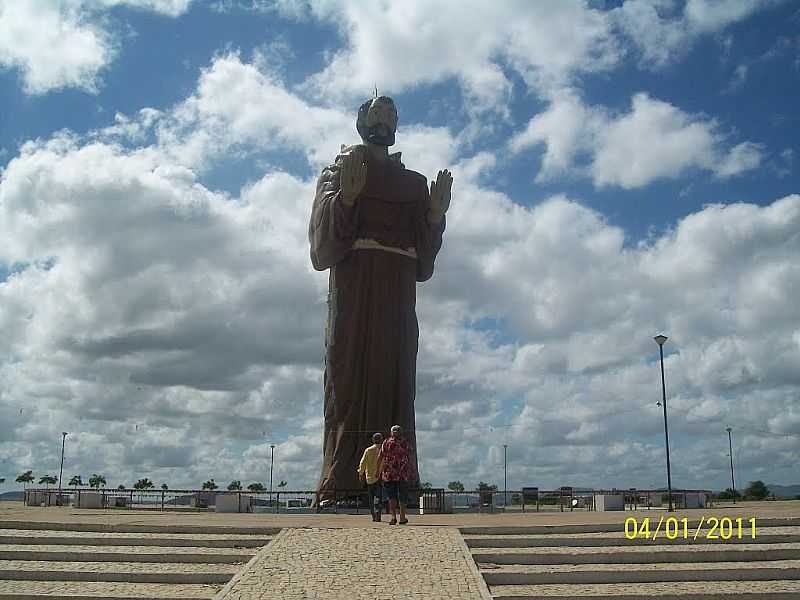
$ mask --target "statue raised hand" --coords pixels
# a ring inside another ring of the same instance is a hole
[[[444,215],[448,210],[450,203],[453,178],[451,173],[447,169],[438,171],[436,181],[430,181],[430,191],[431,203],[428,217],[431,222],[437,224],[441,221]]]

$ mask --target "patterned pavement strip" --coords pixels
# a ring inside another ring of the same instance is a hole
[[[568,598],[594,597],[603,596],[624,598],[632,595],[636,598],[655,598],[662,596],[686,595],[688,600],[692,595],[717,594],[721,597],[738,594],[786,594],[786,597],[800,598],[800,581],[750,581],[744,582],[723,581],[719,582],[678,582],[656,583],[616,584],[545,584],[532,586],[524,585],[500,585],[491,587],[493,596],[501,598],[512,598],[516,597],[545,599],[549,597]]]
[[[176,563],[142,563],[120,562],[88,562],[44,561],[0,560],[0,571],[31,571],[35,572],[46,571],[70,572],[75,571],[85,572],[136,573],[227,573],[231,576],[240,570],[247,557],[243,557],[243,562],[239,564]]]
[[[36,530],[0,529],[0,539],[7,537],[19,537],[23,536],[35,538],[46,537],[101,538],[126,539],[181,539],[202,541],[207,540],[228,540],[251,539],[268,541],[275,535],[261,534],[193,534],[171,533],[129,533],[95,532],[59,530]]]
[[[653,544],[645,540],[630,543],[630,545],[622,546],[590,547],[565,547],[561,548],[545,547],[480,548],[471,548],[472,555],[479,554],[565,554],[580,555],[585,554],[630,553],[639,553],[644,551],[671,552],[698,552],[698,561],[702,561],[702,552],[720,552],[720,544],[662,546]],[[764,544],[753,544],[737,543],[727,548],[733,557],[735,552],[753,551],[764,552],[771,550],[797,550],[800,557],[800,543],[776,544],[769,544],[767,549]]]
[[[195,547],[169,547],[147,546],[127,546],[123,545],[115,546],[69,545],[29,545],[5,544],[0,547],[0,552],[11,551],[23,551],[45,553],[49,552],[82,554],[101,553],[135,553],[139,555],[186,554],[201,554],[222,555],[240,554],[244,556],[243,561],[247,561],[258,550],[254,548],[217,548]]]
[[[216,598],[228,600],[253,600],[265,598],[280,598],[286,600],[412,600],[486,600],[491,598],[457,530],[450,527],[388,527],[380,528],[322,529],[318,528],[286,529],[237,575]]]
[[[140,584],[108,582],[20,581],[7,580],[0,582],[0,598],[27,595],[51,596],[59,598],[69,598],[70,596],[106,598],[112,600],[116,598],[164,598],[211,599],[222,586],[213,584]]]
[[[614,571],[666,571],[723,570],[743,571],[749,569],[800,569],[800,560],[777,561],[715,562],[678,563],[600,564],[524,565],[494,565],[490,563],[478,565],[487,572],[496,573],[510,572],[519,573],[564,573]]]

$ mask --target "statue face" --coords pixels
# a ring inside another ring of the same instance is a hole
[[[397,125],[397,112],[393,100],[388,97],[382,96],[366,102],[360,106],[357,123],[357,129],[363,141],[375,144],[389,146],[394,144]]]

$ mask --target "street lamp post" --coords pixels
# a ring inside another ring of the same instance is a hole
[[[270,444],[271,452],[270,478],[269,491],[270,489],[270,505],[273,501],[273,478],[274,456],[274,452],[275,444]]]
[[[731,473],[732,491],[733,502],[735,505],[735,493],[736,495],[734,476],[733,456],[732,449],[732,440],[731,436],[732,428],[727,426],[726,430],[728,434],[729,440],[729,449]]]
[[[669,448],[668,426],[667,419],[667,407],[665,383],[663,351],[663,344],[668,340],[667,336],[661,335],[657,335],[654,339],[659,346],[660,354],[661,373],[662,385],[662,395],[665,433],[666,455],[668,486],[668,508],[669,512],[674,511],[672,498],[671,479],[671,472]]]
[[[57,503],[61,501],[62,483],[63,469],[64,457],[65,443],[65,439],[68,434],[67,432],[62,432],[62,442],[61,461],[59,477],[58,484],[59,484],[58,493],[58,497]]]
[[[504,452],[504,510],[507,510],[508,506],[507,487],[507,444],[503,444]]]

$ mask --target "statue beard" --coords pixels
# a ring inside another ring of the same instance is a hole
[[[379,123],[367,128],[367,137],[362,137],[363,141],[382,146],[392,146],[395,142],[395,134],[389,126],[383,123]]]

